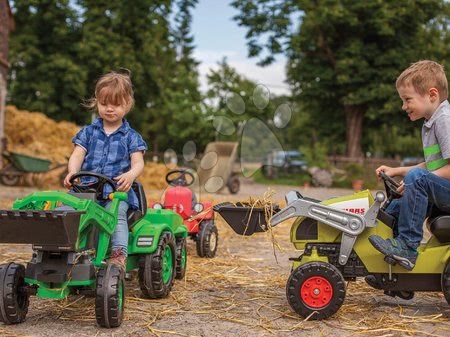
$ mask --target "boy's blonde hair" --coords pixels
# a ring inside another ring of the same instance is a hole
[[[134,94],[129,70],[127,73],[112,71],[100,77],[96,84],[94,97],[89,100],[85,105],[92,110],[96,110],[98,103],[104,104],[109,103],[116,105],[125,105],[127,108],[127,113],[134,106]]]
[[[422,60],[414,63],[400,74],[396,82],[396,87],[412,85],[417,93],[424,96],[430,88],[436,88],[439,93],[439,97],[441,102],[448,98],[448,83],[443,66],[433,61],[427,60]]]

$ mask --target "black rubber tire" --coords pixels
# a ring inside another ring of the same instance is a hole
[[[450,305],[450,259],[449,259],[444,269],[441,279],[441,284],[443,293],[446,300],[449,305]]]
[[[231,177],[230,177],[227,183],[227,185],[228,189],[231,194],[236,194],[239,192],[240,188],[240,181],[238,176],[233,176]]]
[[[176,270],[176,243],[173,234],[169,232],[163,232],[160,237],[157,249],[154,253],[144,255],[139,262],[138,276],[140,288],[142,292],[142,296],[145,298],[150,298],[154,299],[167,297],[171,291],[174,281]],[[172,255],[172,271],[169,279],[165,283],[163,278],[164,264],[164,254],[166,247],[170,248]]]
[[[413,291],[397,291],[396,294],[396,296],[402,299],[406,300],[410,300],[414,298],[415,294]]]
[[[96,290],[95,309],[97,324],[102,327],[109,328],[119,327],[123,321],[125,296],[124,277],[123,269],[113,264],[109,264],[98,270],[96,282]]]
[[[346,287],[344,279],[340,271],[334,266],[328,263],[320,262],[310,262],[302,265],[295,269],[291,274],[287,282],[286,289],[287,299],[293,310],[303,317],[313,320],[320,320],[328,318],[338,311],[344,301],[346,292]],[[302,286],[313,277],[318,277],[322,280],[326,280],[330,285],[332,294],[327,304],[322,307],[312,307],[305,303],[301,295]]]
[[[176,240],[176,279],[182,279],[185,277],[187,264],[187,244],[186,239],[187,238],[183,237]],[[184,262],[183,259],[183,255],[184,257]]]
[[[29,296],[25,289],[25,284],[24,279],[25,273],[25,269],[23,265],[14,263],[9,263],[0,265],[0,321],[8,325],[24,322],[28,311],[29,301]]]
[[[197,256],[202,257],[213,258],[215,255],[217,250],[219,237],[217,228],[214,223],[214,220],[204,220],[200,225],[200,229],[197,235],[196,240],[196,244]]]

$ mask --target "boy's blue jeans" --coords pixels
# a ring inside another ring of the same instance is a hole
[[[123,253],[127,256],[128,239],[129,231],[128,233],[127,215],[127,211],[129,207],[128,203],[124,201],[120,201],[119,205],[118,216],[118,220],[116,228],[111,238],[111,250],[121,249]],[[113,202],[109,201],[105,204],[105,208],[109,209],[112,203]]]
[[[397,238],[402,239],[410,247],[415,249],[419,246],[423,236],[423,225],[424,221],[431,211],[431,206],[435,206],[442,211],[450,213],[450,180],[440,177],[424,169],[419,168],[415,168],[410,170],[404,178],[404,192],[401,198],[393,200],[386,210],[388,213],[397,218],[398,234]]]

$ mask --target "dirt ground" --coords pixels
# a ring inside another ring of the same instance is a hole
[[[265,232],[248,238],[235,235],[218,214],[215,219],[219,230],[219,245],[217,256],[212,259],[201,259],[196,256],[194,242],[188,241],[188,271],[185,279],[176,281],[169,297],[161,300],[145,300],[140,298],[139,286],[136,279],[126,283],[125,319],[120,328],[108,329],[96,327],[93,298],[81,297],[71,297],[66,300],[43,300],[32,297],[26,321],[20,325],[6,326],[0,323],[0,336],[165,336],[247,336],[450,336],[450,308],[441,293],[419,293],[410,301],[384,296],[382,292],[368,287],[362,279],[349,283],[344,304],[334,316],[324,321],[307,321],[297,315],[290,307],[286,298],[285,287],[290,271],[290,258],[300,255],[289,242],[290,223],[281,224],[274,229],[274,238]],[[216,203],[226,200],[247,200],[249,195],[261,197],[268,187],[245,182],[239,195],[231,196],[225,192],[208,197]],[[17,245],[0,245],[0,263],[12,261],[26,262],[30,256],[30,247]],[[0,185],[0,208],[9,208],[13,199],[31,192],[33,188],[8,188]],[[306,196],[321,199],[348,194],[350,190],[335,189],[299,188],[300,192]],[[273,200],[281,200],[290,187],[274,187],[277,192]],[[149,200],[158,197],[159,191],[147,191]],[[274,248],[273,240],[280,244],[282,251]]]

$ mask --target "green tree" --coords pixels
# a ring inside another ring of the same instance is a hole
[[[167,120],[168,124],[168,137],[169,141],[166,145],[176,149],[179,152],[187,141],[191,140],[195,141],[196,145],[201,148],[211,139],[212,133],[212,129],[206,118],[207,109],[203,103],[203,97],[199,90],[199,84],[197,67],[199,63],[193,56],[194,48],[194,39],[191,32],[192,16],[192,12],[199,0],[179,0],[175,3],[177,10],[174,20],[175,24],[173,28],[171,37],[173,41],[173,45],[176,51],[176,56],[173,60],[171,80],[169,84],[167,99],[167,107],[170,114]]]
[[[215,138],[221,141],[236,141],[240,143],[240,162],[261,162],[264,156],[273,149],[280,150],[284,147],[291,146],[287,143],[291,115],[296,114],[287,97],[279,97],[272,95],[267,88],[241,75],[223,59],[218,64],[218,69],[210,72],[208,76],[209,89],[207,95],[210,101],[210,113],[212,117],[212,125],[216,131]]]
[[[428,57],[447,65],[449,58],[448,30],[449,4],[442,0],[357,1],[343,0],[312,1],[306,0],[293,1],[261,0],[244,0],[231,3],[241,11],[235,18],[239,24],[248,27],[247,36],[250,56],[260,56],[262,65],[272,63],[276,54],[283,53],[288,56],[288,78],[293,87],[294,97],[315,117],[311,124],[325,137],[330,134],[340,136],[345,129],[346,155],[353,157],[361,156],[365,125],[378,126],[382,123],[387,123],[399,118],[399,103],[394,85],[398,73],[412,62]],[[345,127],[335,127],[340,123],[345,123]]]
[[[134,127],[138,129],[151,144],[154,151],[158,151],[158,144],[167,132],[167,125],[165,121],[169,113],[166,102],[168,84],[172,76],[172,65],[175,57],[174,47],[170,44],[170,26],[168,19],[171,12],[172,1],[166,0],[142,0],[132,4],[122,1],[103,1],[81,0],[77,2],[83,10],[83,33],[80,45],[80,52],[89,70],[89,79],[86,85],[91,88],[88,92],[92,92],[95,81],[100,75],[108,71],[123,68],[130,70],[135,91],[135,107],[128,117]]]
[[[11,36],[10,45],[10,60],[9,103],[18,107],[36,111],[43,111],[52,118],[59,119],[73,119],[78,121],[75,111],[79,105],[80,99],[85,93],[86,70],[80,63],[76,47],[80,34],[80,26],[77,20],[77,13],[69,5],[69,0],[41,0],[29,1],[17,0],[12,3],[16,22],[16,29]]]

